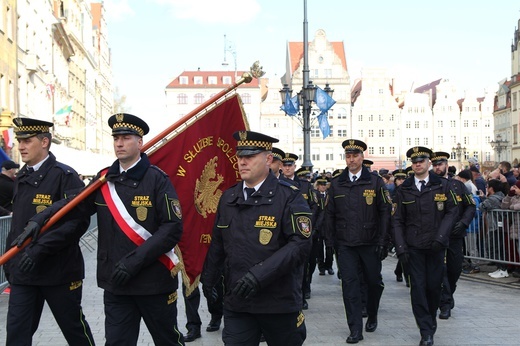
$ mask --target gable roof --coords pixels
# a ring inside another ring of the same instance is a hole
[[[222,89],[228,87],[234,83],[235,83],[235,71],[202,71],[199,70],[195,71],[184,71],[170,82],[166,87],[166,89],[183,88],[191,88],[195,89],[206,88],[213,88]],[[258,88],[260,84],[258,78],[253,78],[251,82],[240,85],[239,88]],[[216,77],[216,84],[209,84],[209,77]],[[187,84],[180,84],[181,77],[187,77]],[[202,83],[195,84],[195,77],[202,77]],[[231,84],[228,83],[224,84],[224,77],[231,77]],[[237,71],[236,74],[238,80],[245,71]]]

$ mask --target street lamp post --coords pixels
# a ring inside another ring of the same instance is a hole
[[[497,152],[498,156],[498,162],[500,162],[500,155],[502,151],[506,149],[508,145],[508,141],[506,140],[502,140],[502,138],[500,134],[498,134],[495,140],[490,141],[490,144],[495,151]]]
[[[299,107],[301,107],[301,112],[297,114],[301,116],[301,123],[303,132],[304,150],[302,167],[304,167],[312,171],[313,165],[310,158],[310,142],[311,122],[312,102],[315,101],[317,86],[312,83],[309,79],[308,50],[308,33],[307,10],[307,1],[305,0],[304,2],[303,40],[303,83],[301,91],[298,94]],[[284,105],[288,97],[292,98],[292,91],[286,83],[280,91],[282,104]],[[328,82],[323,90],[325,91],[329,97],[332,97],[334,90],[330,88]]]
[[[455,152],[459,163],[459,171],[462,170],[462,154],[466,152],[466,148],[465,147],[461,147],[461,143],[457,143],[457,146],[452,148],[452,152]]]

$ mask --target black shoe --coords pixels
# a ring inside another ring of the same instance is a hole
[[[327,269],[328,274],[330,275],[334,275],[334,270],[332,268],[328,268],[330,269]]]
[[[308,308],[308,304],[306,300],[304,300],[303,303],[302,309],[305,310],[309,309]]]
[[[325,275],[325,269],[319,269],[319,275],[323,275],[321,276]]]
[[[433,341],[433,336],[429,335],[425,336],[424,335],[421,339],[419,346],[433,346],[434,342]]]
[[[451,310],[447,307],[442,307],[439,314],[439,319],[441,319],[448,320],[451,315]]]
[[[368,317],[368,315],[366,307],[362,307],[362,317]]]
[[[212,332],[217,331],[220,329],[221,321],[221,316],[219,317],[215,316],[214,318],[213,315],[206,329],[207,332]]]
[[[192,342],[198,338],[201,338],[200,326],[199,328],[195,328],[189,329],[187,334],[185,335],[184,340],[186,342]]]
[[[304,294],[304,298],[306,299],[310,299],[311,297],[311,295],[310,290],[309,292],[305,292]]]
[[[398,282],[402,282],[403,281],[403,277],[401,276],[397,276],[396,274],[396,281]]]
[[[372,318],[368,318],[366,323],[365,326],[365,331],[368,332],[373,332],[377,329],[378,321],[377,323],[377,318],[373,319]]]
[[[346,339],[346,343],[353,344],[357,343],[362,340],[363,340],[363,336],[361,332],[362,331],[353,331],[355,332],[351,332],[350,336]]]

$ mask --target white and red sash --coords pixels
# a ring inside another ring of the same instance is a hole
[[[138,246],[144,243],[152,234],[134,220],[127,210],[116,191],[115,186],[112,182],[108,181],[101,188],[102,194],[113,217],[118,225],[127,237]],[[173,249],[162,255],[157,259],[168,268],[173,273],[175,266],[179,263],[179,259]]]

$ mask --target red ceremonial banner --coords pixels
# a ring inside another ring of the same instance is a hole
[[[211,234],[220,197],[225,190],[240,180],[237,163],[236,148],[236,141],[232,136],[234,132],[248,129],[247,122],[240,97],[236,94],[222,102],[205,114],[198,114],[197,119],[186,126],[181,130],[163,146],[149,154],[150,161],[168,174],[178,194],[182,209],[183,227],[183,235],[179,244],[181,260],[183,264],[183,279],[189,295],[197,287],[205,258],[211,241]]]

